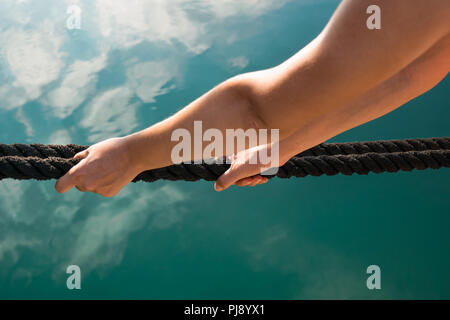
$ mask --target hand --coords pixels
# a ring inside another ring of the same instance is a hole
[[[267,152],[269,155],[271,151],[271,147],[267,145],[262,145],[239,152],[235,155],[231,155],[231,167],[215,182],[215,191],[223,191],[232,185],[236,185],[241,187],[248,186],[254,187],[254,186],[268,182],[268,178],[260,175],[260,173],[270,168],[271,166],[263,165],[260,160],[260,152]],[[275,163],[276,168],[282,164]]]
[[[140,172],[145,171],[136,162],[132,155],[126,138],[114,138],[96,144],[81,152],[75,155],[73,159],[82,159],[77,165],[70,169],[68,173],[62,177],[56,182],[55,189],[60,193],[64,193],[74,187],[83,192],[91,192],[96,193],[105,197],[112,197],[119,193],[122,188],[133,180]]]

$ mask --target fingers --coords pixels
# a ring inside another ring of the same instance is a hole
[[[55,187],[56,191],[60,193],[65,193],[74,187],[81,192],[90,192],[95,193],[104,197],[111,197],[117,195],[123,187],[127,184],[137,175],[134,168],[130,168],[127,159],[124,160],[123,151],[126,151],[122,145],[118,145],[116,140],[111,139],[90,147],[74,155],[73,159],[79,160],[79,163],[72,168],[62,177],[56,182]]]
[[[235,181],[235,185],[240,187],[251,186],[255,186],[257,185],[266,183],[268,180],[268,179],[259,175],[254,176],[250,177],[249,177],[239,180],[236,183]]]
[[[70,189],[76,185],[75,173],[80,163],[72,168],[62,177],[56,182],[55,187],[55,188],[58,193],[64,193],[70,190]]]
[[[216,182],[214,187],[216,191],[222,191],[234,184],[241,187],[248,186],[255,186],[259,184],[267,183],[268,179],[259,175],[252,176],[252,169],[250,172],[248,166],[242,165],[244,166],[232,167],[228,170],[221,176],[219,178]]]
[[[247,186],[251,183],[256,179],[256,176],[252,176],[254,177],[249,177],[239,180],[236,182],[235,183],[236,186],[243,187]]]
[[[79,191],[84,193],[89,192],[91,192],[99,195],[106,198],[110,198],[116,196],[119,192],[121,190],[112,189],[108,187],[103,187],[99,189],[95,189],[89,188],[82,186],[75,185],[74,187]]]
[[[237,166],[237,167],[232,165],[222,176],[220,176],[216,182],[214,187],[216,191],[222,191],[226,189],[232,185],[237,181],[244,178],[250,176],[247,174],[245,174],[244,166]]]
[[[81,192],[84,192],[82,193],[87,192],[87,189],[77,186],[74,187]]]
[[[268,180],[268,179],[264,177],[257,175],[259,176],[252,177],[252,180],[246,185],[252,187],[253,187],[257,185],[266,183]]]
[[[110,198],[115,196],[120,192],[120,188],[119,190],[115,190],[107,188],[102,190],[96,191],[94,192],[101,196],[106,198]]]
[[[87,157],[89,153],[88,149],[85,150],[80,152],[76,154],[73,158],[74,159],[80,159],[80,160],[85,158]]]
[[[249,185],[249,186],[253,187],[257,185],[264,184],[268,182],[268,178],[260,176],[258,176],[258,177],[254,183]]]

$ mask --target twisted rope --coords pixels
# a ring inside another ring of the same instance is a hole
[[[276,176],[282,178],[328,175],[329,176],[339,174],[349,175],[356,174],[365,175],[371,172],[375,173],[419,170],[423,170],[428,168],[437,169],[444,167],[450,168],[450,137],[445,138],[415,139],[367,142],[344,143],[322,144],[295,156],[280,168]],[[11,145],[0,144],[0,180],[10,178],[22,180],[31,179],[41,180],[58,179],[79,162],[71,158],[88,146],[68,145],[15,144]],[[229,168],[229,164],[194,164],[184,163],[163,168],[146,171],[138,175],[133,181],[153,182],[161,179],[168,180],[175,180],[196,181],[202,179],[213,182]]]

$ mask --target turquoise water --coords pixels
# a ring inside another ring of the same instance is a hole
[[[449,188],[450,170],[444,170],[348,177],[343,176],[282,180],[275,180],[256,188],[233,189],[219,194],[214,192],[211,183],[163,182],[130,185],[116,198],[108,199],[72,191],[62,196],[53,191],[53,182],[0,181],[0,298],[45,298],[253,299],[366,298],[373,299],[450,298],[450,205]],[[0,142],[91,144],[106,138],[128,134],[167,117],[222,81],[236,74],[274,66],[292,55],[316,36],[330,16],[339,1],[207,1],[201,0],[179,1],[86,1],[25,1],[1,0],[0,8]],[[383,118],[332,139],[339,142],[441,136],[449,136],[450,107],[448,97],[450,82],[447,78],[430,92]],[[66,286],[66,267],[73,264],[81,267],[83,289],[70,291]],[[382,289],[371,291],[366,288],[366,268],[373,264],[380,266]],[[68,30],[66,9],[72,3],[81,7],[81,29]]]

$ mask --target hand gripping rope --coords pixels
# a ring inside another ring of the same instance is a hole
[[[371,172],[375,173],[419,170],[423,170],[428,168],[437,169],[444,167],[450,168],[450,137],[442,138],[418,139],[365,142],[322,144],[297,155],[292,158],[278,170],[277,177],[282,178],[329,175],[328,176],[339,174],[350,175],[354,174],[365,175]],[[11,144],[13,145],[0,144],[0,180],[8,178],[23,180],[33,179],[40,180],[58,179],[79,162],[72,158],[75,154],[87,148],[86,146],[71,145]],[[202,179],[213,182],[229,168],[229,164],[201,164],[183,163],[162,168],[146,171],[138,175],[133,181],[153,182],[161,179],[168,180],[175,180],[196,181]]]

